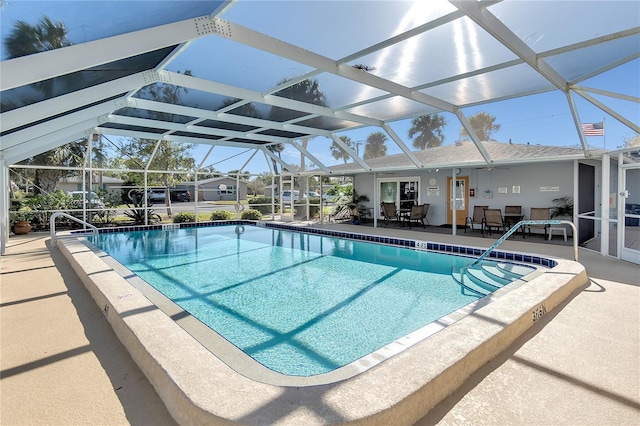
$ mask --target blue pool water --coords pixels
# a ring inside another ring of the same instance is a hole
[[[91,238],[95,244],[192,315],[269,369],[288,375],[310,376],[327,372],[348,364],[476,300],[479,296],[464,294],[451,276],[452,268],[472,263],[472,259],[390,246],[276,229],[232,225],[210,227],[100,234]]]

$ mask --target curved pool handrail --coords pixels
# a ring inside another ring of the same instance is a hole
[[[573,240],[574,254],[574,260],[578,261],[577,230],[573,222],[566,220],[522,220],[511,228],[500,238],[469,266],[474,266],[480,262],[485,258],[503,242],[507,239],[522,226],[531,225],[545,225],[568,224],[572,227],[574,236]]]
[[[51,215],[50,220],[50,225],[51,241],[54,247],[55,247],[57,235],[55,229],[55,219],[59,217],[64,217],[72,220],[86,227],[90,228],[92,233],[97,236],[98,234],[98,228],[71,215],[63,212],[56,212]]]

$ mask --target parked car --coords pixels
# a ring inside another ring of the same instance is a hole
[[[310,191],[305,195],[311,198],[320,198],[320,194],[318,192],[314,191]]]
[[[292,199],[292,191],[290,190],[284,190],[282,193],[282,200],[285,201],[291,201]],[[293,200],[294,202],[299,200],[299,190],[294,190],[293,193]]]
[[[81,191],[71,191],[66,194],[73,198],[71,208],[76,209],[83,209],[83,198],[87,209],[94,210],[104,210],[105,206],[103,202],[100,198],[95,192]]]
[[[170,197],[171,201],[177,201],[190,202],[191,200],[191,196],[189,191],[180,189],[170,190]]]
[[[148,202],[164,202],[166,197],[166,193],[164,189],[153,189],[148,191],[147,198]]]
[[[322,199],[329,202],[333,202],[335,200],[336,196],[334,195],[332,195],[325,191],[322,195]]]

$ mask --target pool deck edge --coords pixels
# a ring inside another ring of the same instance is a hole
[[[395,424],[413,424],[458,387],[474,372],[511,344],[521,334],[534,325],[534,312],[550,312],[577,290],[588,285],[585,267],[575,262],[560,260],[558,266],[532,281],[535,286],[526,285],[504,296],[505,304],[490,304],[437,334],[364,373],[351,379],[333,384],[306,388],[287,388],[255,382],[236,373],[210,353],[113,271],[82,243],[74,239],[59,240],[59,247],[80,277],[118,336],[178,422],[184,424],[204,423],[213,424],[243,423],[316,424],[383,424],[391,421]]]

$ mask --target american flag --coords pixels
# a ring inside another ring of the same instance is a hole
[[[604,122],[601,122],[597,123],[585,123],[581,125],[582,129],[583,132],[585,136],[604,136]]]

